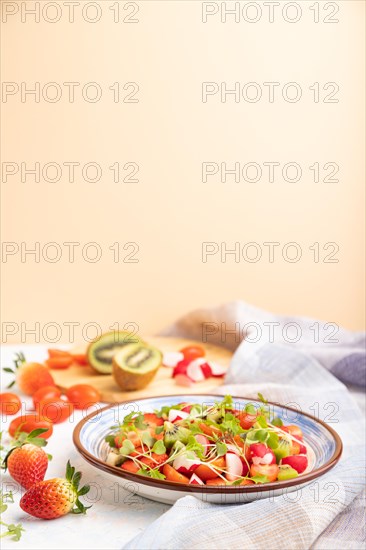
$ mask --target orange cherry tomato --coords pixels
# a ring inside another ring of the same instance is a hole
[[[16,394],[10,393],[0,393],[0,409],[2,415],[13,415],[18,413],[21,408],[21,402],[19,398]]]
[[[49,398],[57,398],[55,399],[60,398],[62,393],[60,389],[55,386],[45,386],[41,388],[40,388],[33,394],[33,398],[34,408],[37,408],[37,404],[38,404],[42,401]]]
[[[73,360],[70,354],[63,356],[52,357],[45,361],[45,363],[49,368],[54,369],[65,369],[69,367],[73,362]]]
[[[84,366],[89,364],[86,354],[76,353],[77,354],[71,353],[71,358],[72,356],[73,361],[80,365]]]
[[[193,346],[188,346],[181,349],[180,351],[183,355],[185,360],[192,361],[197,358],[204,357],[205,355],[205,351],[201,346],[197,346],[191,345]]]
[[[53,432],[53,428],[52,424],[49,420],[42,417],[38,414],[29,414],[27,415],[21,415],[12,420],[9,426],[8,430],[11,437],[16,437],[17,433],[24,432],[29,433],[36,429],[42,428],[46,428],[48,431],[38,436],[47,439],[51,436]]]
[[[89,385],[85,384],[78,384],[73,386],[72,386],[67,390],[66,395],[70,402],[74,405],[76,409],[85,409],[94,404],[99,402],[101,399],[100,392],[93,387]]]
[[[52,349],[48,349],[49,358],[64,357],[70,357],[70,353],[68,351],[62,350]]]
[[[39,403],[39,409],[40,415],[46,418],[54,424],[60,423],[65,421],[72,413],[74,409],[74,405],[68,401],[51,397],[52,398],[45,399]]]

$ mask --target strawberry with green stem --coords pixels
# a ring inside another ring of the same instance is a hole
[[[71,465],[69,460],[67,463],[65,478],[55,478],[39,482],[32,486],[23,496],[20,501],[20,506],[22,510],[35,517],[43,519],[56,519],[69,513],[80,514],[85,514],[88,507],[84,506],[79,499],[79,497],[89,492],[91,486],[87,485],[79,488],[82,472],[77,472]]]
[[[23,353],[16,354],[16,358],[14,361],[14,368],[5,367],[3,370],[9,373],[15,374],[15,379],[8,386],[8,388],[12,387],[16,382],[20,390],[27,395],[32,395],[40,388],[46,386],[56,386],[53,378],[47,367],[41,363],[27,362]]]
[[[8,471],[12,478],[19,483],[25,488],[28,489],[36,483],[43,480],[48,466],[48,459],[53,458],[40,448],[48,444],[40,435],[48,429],[39,428],[28,434],[23,432],[19,434],[12,449],[8,452],[3,461],[1,467]]]

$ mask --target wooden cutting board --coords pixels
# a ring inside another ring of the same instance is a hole
[[[52,371],[56,384],[65,389],[75,384],[89,384],[100,390],[102,402],[119,403],[127,400],[164,395],[176,395],[188,393],[196,394],[213,392],[217,386],[222,384],[223,378],[209,378],[199,383],[195,383],[190,387],[178,386],[172,376],[172,369],[162,366],[151,383],[144,389],[135,391],[123,392],[116,384],[112,375],[101,375],[97,373],[89,366],[72,365],[69,369]],[[179,338],[157,337],[144,337],[144,340],[164,352],[177,351],[188,345],[197,345],[197,342]],[[223,348],[209,344],[204,345],[198,344],[206,349],[207,359],[228,367],[233,353]],[[81,352],[85,351],[82,347],[78,347],[76,351]]]

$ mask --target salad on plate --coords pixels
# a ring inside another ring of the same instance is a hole
[[[185,484],[211,486],[230,486],[262,484],[296,478],[308,469],[308,445],[304,442],[302,430],[294,424],[285,425],[280,417],[272,417],[267,401],[259,393],[260,403],[249,403],[243,408],[236,406],[231,396],[225,396],[222,401],[211,403],[181,403],[177,405],[163,407],[153,412],[133,412],[124,417],[122,423],[111,428],[112,432],[106,438],[109,448],[106,462],[127,472],[156,479]]]

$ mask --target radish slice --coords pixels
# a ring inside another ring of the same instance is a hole
[[[223,366],[217,363],[213,362],[209,362],[209,365],[211,369],[213,378],[214,377],[219,377],[224,376],[227,372],[227,367],[223,367]]]
[[[212,370],[209,364],[209,363],[206,362],[200,365],[204,376],[206,378],[210,378],[212,375]]]
[[[234,445],[230,444],[226,444],[228,451],[233,453],[239,456],[240,456],[240,452],[238,448]]]
[[[242,462],[236,454],[230,452],[225,455],[226,461],[226,466],[227,470],[226,477],[228,481],[234,481],[243,474],[243,467]]]
[[[187,376],[184,374],[179,374],[174,377],[174,378],[177,384],[181,386],[189,387],[193,386],[194,382]]]
[[[178,420],[182,420],[188,417],[189,417],[189,413],[179,410],[171,409],[170,408],[168,418],[169,422],[173,422],[172,423]]]
[[[193,473],[190,479],[189,484],[196,485],[204,485],[204,482],[194,473]]]
[[[200,382],[204,380],[205,378],[204,374],[201,367],[200,363],[198,363],[196,359],[188,365],[186,375],[190,378],[195,382]]]
[[[185,375],[187,374],[187,370],[189,363],[189,361],[185,360],[181,360],[183,361],[178,362],[176,366],[173,369],[172,376],[174,377],[179,374],[183,374]]]
[[[201,461],[197,458],[189,458],[185,455],[184,454],[180,456],[179,456],[175,459],[173,463],[173,467],[179,472],[183,474],[188,474],[193,472],[201,463]]]
[[[174,368],[177,364],[179,362],[185,358],[181,352],[165,352],[163,355],[163,365],[167,367]]]
[[[197,434],[193,437],[195,437],[196,441],[204,447],[204,452],[205,456],[206,456],[209,450],[209,447],[210,443],[207,437],[202,434]]]

